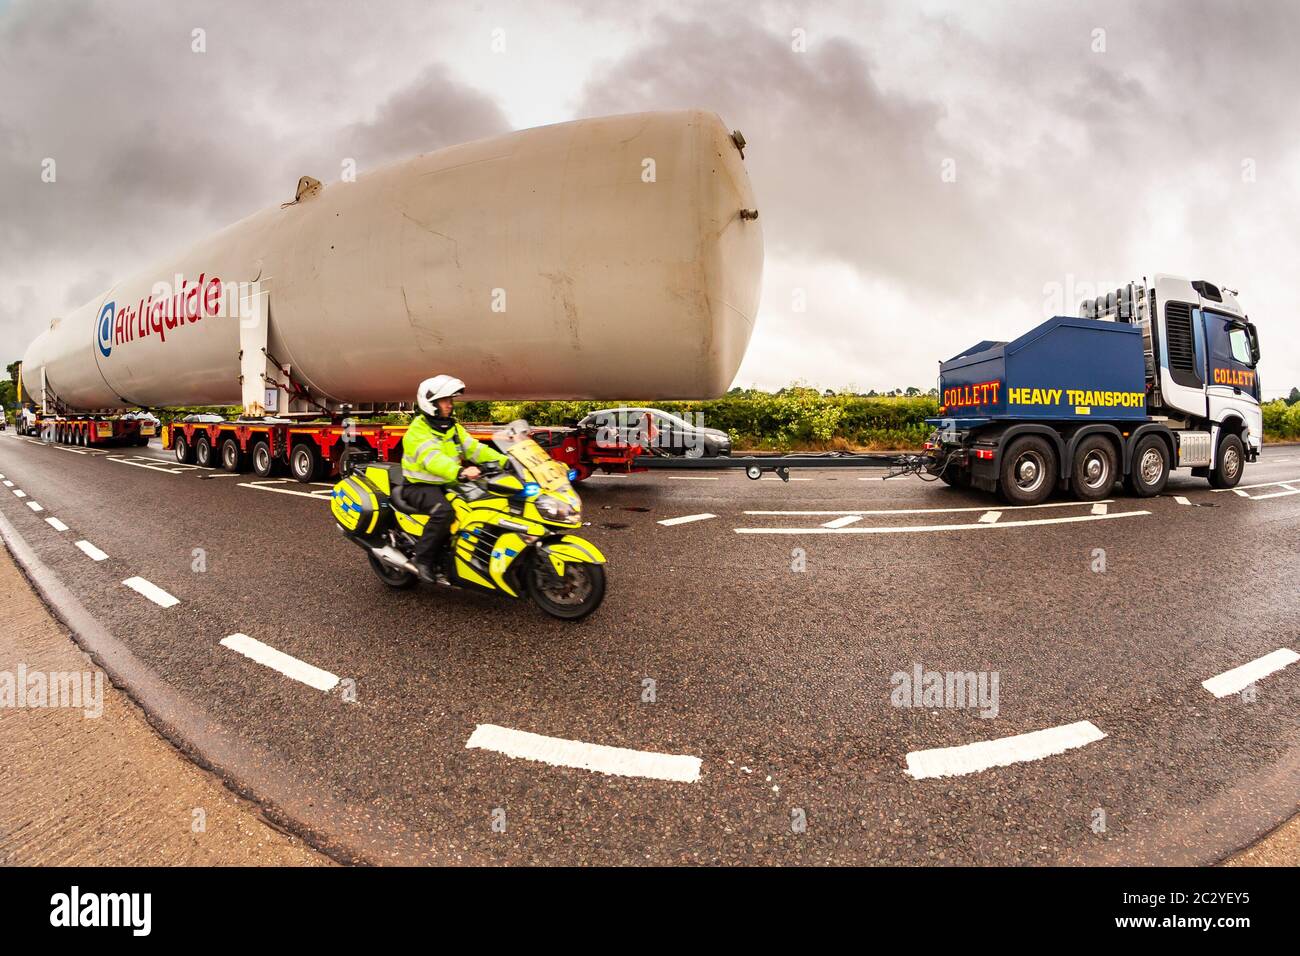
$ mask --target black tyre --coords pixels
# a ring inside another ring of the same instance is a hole
[[[247,469],[246,457],[240,447],[238,440],[232,437],[227,437],[221,444],[221,466],[226,472],[238,473]]]
[[[1042,503],[1051,493],[1057,481],[1058,469],[1055,451],[1045,438],[1030,435],[1014,439],[1003,453],[999,467],[999,491],[1004,500],[1013,505],[1034,505]]]
[[[1075,497],[1082,501],[1096,501],[1108,496],[1113,489],[1118,476],[1117,457],[1114,444],[1102,435],[1093,435],[1082,440],[1076,448],[1072,465],[1071,484]]]
[[[1152,497],[1161,493],[1166,485],[1170,469],[1170,455],[1168,447],[1159,435],[1147,435],[1139,440],[1134,450],[1130,473],[1125,480],[1129,492],[1138,497]]]
[[[313,442],[301,442],[294,446],[291,452],[289,461],[291,474],[298,481],[302,483],[309,483],[317,479],[321,469],[321,461],[319,453]]]
[[[269,478],[273,471],[274,464],[268,441],[260,440],[255,442],[251,451],[251,466],[255,475],[260,478]]]
[[[193,449],[184,432],[177,432],[174,438],[173,447],[175,459],[179,464],[189,464],[193,462],[194,453]]]
[[[390,566],[377,558],[372,554],[368,554],[367,556],[372,569],[382,582],[391,589],[398,590],[410,588],[418,581],[418,576],[402,569]]]
[[[604,565],[579,562],[566,563],[564,581],[557,581],[550,568],[544,567],[536,557],[524,573],[526,590],[531,600],[545,613],[562,620],[578,620],[594,612],[602,603],[607,586]]]
[[[1236,434],[1228,434],[1221,439],[1216,457],[1216,462],[1209,474],[1209,482],[1214,488],[1223,489],[1235,487],[1240,481],[1244,468],[1245,456],[1243,443]]]
[[[206,434],[201,434],[195,439],[194,446],[194,452],[195,464],[201,467],[208,468],[213,466],[213,456],[212,447],[209,439]]]

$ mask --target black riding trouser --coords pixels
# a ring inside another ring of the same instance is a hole
[[[402,485],[402,500],[410,508],[429,515],[429,520],[421,537],[416,540],[415,557],[418,562],[433,566],[446,544],[455,512],[446,499],[442,488],[438,485],[407,482]]]

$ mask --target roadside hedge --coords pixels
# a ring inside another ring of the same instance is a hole
[[[1288,406],[1285,401],[1280,399],[1262,405],[1265,441],[1300,440],[1300,402]]]

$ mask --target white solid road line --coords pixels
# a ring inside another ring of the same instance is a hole
[[[1279,486],[1288,483],[1300,482],[1300,477],[1267,482],[1257,483],[1246,485],[1239,485],[1230,489],[1212,489],[1216,493],[1221,493],[1227,491],[1231,491],[1239,493],[1244,490],[1267,487]]]
[[[719,480],[719,476],[668,476],[670,480]]]
[[[77,540],[74,545],[96,562],[106,560],[109,556],[104,552],[86,540]]]
[[[671,526],[716,518],[717,515],[710,513],[702,513],[659,520],[657,523],[664,526]]]
[[[815,516],[856,515],[864,516],[879,515],[933,514],[956,513],[985,512],[989,510],[986,505],[967,507],[858,510],[748,510],[742,513],[752,515],[785,516]],[[1053,502],[1036,505],[1020,506],[1004,505],[1000,507],[1002,511],[1071,507],[1081,507],[1085,502],[1068,501],[1070,502]],[[1113,503],[1113,499],[1105,499],[1102,503]]]
[[[55,445],[55,448],[62,451],[84,455],[88,453],[86,451],[68,447]]]
[[[831,528],[840,528],[858,522],[862,520],[862,516],[856,515],[845,515],[823,523],[822,527]]]
[[[1202,686],[1216,697],[1221,698],[1237,692],[1265,677],[1286,667],[1300,659],[1300,655],[1288,648],[1281,648],[1259,658],[1202,682]]]
[[[328,692],[339,683],[340,678],[336,675],[295,658],[244,634],[233,634],[221,640],[220,644],[256,662],[318,690]]]
[[[697,757],[634,750],[545,736],[493,725],[478,725],[466,744],[466,749],[485,749],[511,757],[536,761],[558,766],[589,770],[614,775],[693,783],[699,779],[701,760]]]
[[[1140,510],[1102,515],[1084,515],[1059,518],[1039,519],[1001,522],[928,526],[881,526],[832,528],[822,527],[800,528],[734,528],[735,533],[748,534],[877,534],[938,532],[983,529],[997,529],[1108,520],[1135,516],[1150,515],[1150,511]]]
[[[907,773],[915,779],[922,779],[971,774],[995,767],[1040,759],[1084,746],[1105,738],[1105,734],[1089,721],[1080,722],[1014,736],[953,747],[910,752],[906,755]]]
[[[180,603],[179,599],[164,590],[146,579],[137,576],[124,580],[122,583],[162,607],[169,608]]]
[[[981,523],[991,524],[997,522],[1001,517],[1002,511],[992,510],[982,514],[978,520]],[[831,526],[828,522],[825,526]]]
[[[47,517],[45,520],[47,524],[54,528],[56,531],[63,532],[68,530],[68,526],[55,517]]]
[[[40,512],[44,510],[42,506],[38,503],[29,499],[26,503],[29,508],[35,512]]]

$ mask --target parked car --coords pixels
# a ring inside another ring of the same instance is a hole
[[[622,407],[594,411],[578,422],[578,427],[595,430],[597,440],[609,444],[638,444],[652,453],[695,458],[704,457],[731,456],[731,438],[725,431],[692,423],[681,417],[659,409]]]

